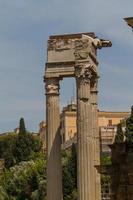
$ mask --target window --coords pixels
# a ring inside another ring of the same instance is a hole
[[[112,126],[112,120],[110,120],[112,119],[108,120],[108,125],[111,126]]]

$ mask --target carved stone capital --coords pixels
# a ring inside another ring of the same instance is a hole
[[[57,78],[53,78],[51,79],[52,78],[46,79],[45,78],[46,85],[45,83],[46,95],[52,94],[59,95],[59,90],[60,88],[59,83],[59,79]]]
[[[75,67],[75,75],[77,79],[83,79],[87,82],[91,82],[90,81],[93,75],[92,74],[92,70],[93,66],[88,62],[86,63],[77,63]]]
[[[97,92],[98,85],[98,81],[99,77],[97,75],[93,75],[95,76],[92,76],[91,83],[91,92],[96,92],[97,94],[98,90]]]

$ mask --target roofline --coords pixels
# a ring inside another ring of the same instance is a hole
[[[130,113],[130,111],[102,111],[98,110],[99,113]]]

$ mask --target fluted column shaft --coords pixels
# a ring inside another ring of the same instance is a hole
[[[94,154],[93,159],[93,169],[94,181],[95,196],[95,200],[101,200],[101,184],[100,175],[97,170],[95,166],[100,166],[100,140],[99,136],[98,119],[98,112],[97,99],[98,93],[97,89],[98,79],[99,78],[95,77],[92,79],[91,88],[91,97],[92,113],[92,126],[93,142],[93,150]]]
[[[60,123],[60,119],[59,100],[59,80],[57,79],[46,79],[46,120],[47,128],[46,126],[47,144],[47,200],[62,200],[62,181],[61,162],[61,139],[59,129]]]
[[[84,64],[85,63],[81,64],[77,64],[75,68],[75,73],[77,81],[77,139],[78,159],[77,165],[78,171],[77,170],[78,180],[78,199],[81,200],[93,200],[93,196],[92,189],[93,189],[91,169],[92,169],[92,140],[91,117],[91,112],[90,91],[90,81],[92,76],[89,64],[88,63]]]

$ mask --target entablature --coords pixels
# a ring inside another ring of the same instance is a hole
[[[80,33],[76,34],[60,35],[50,36],[48,41],[47,56],[47,61],[45,69],[45,78],[52,78],[75,77],[75,68],[77,65],[77,63],[83,63],[83,65],[88,62],[91,67],[91,69],[92,73],[96,75],[98,78],[98,67],[97,54],[97,50],[98,48],[107,47],[111,46],[111,42],[107,40],[101,40],[97,38],[96,38],[95,34],[91,32],[92,33]]]

